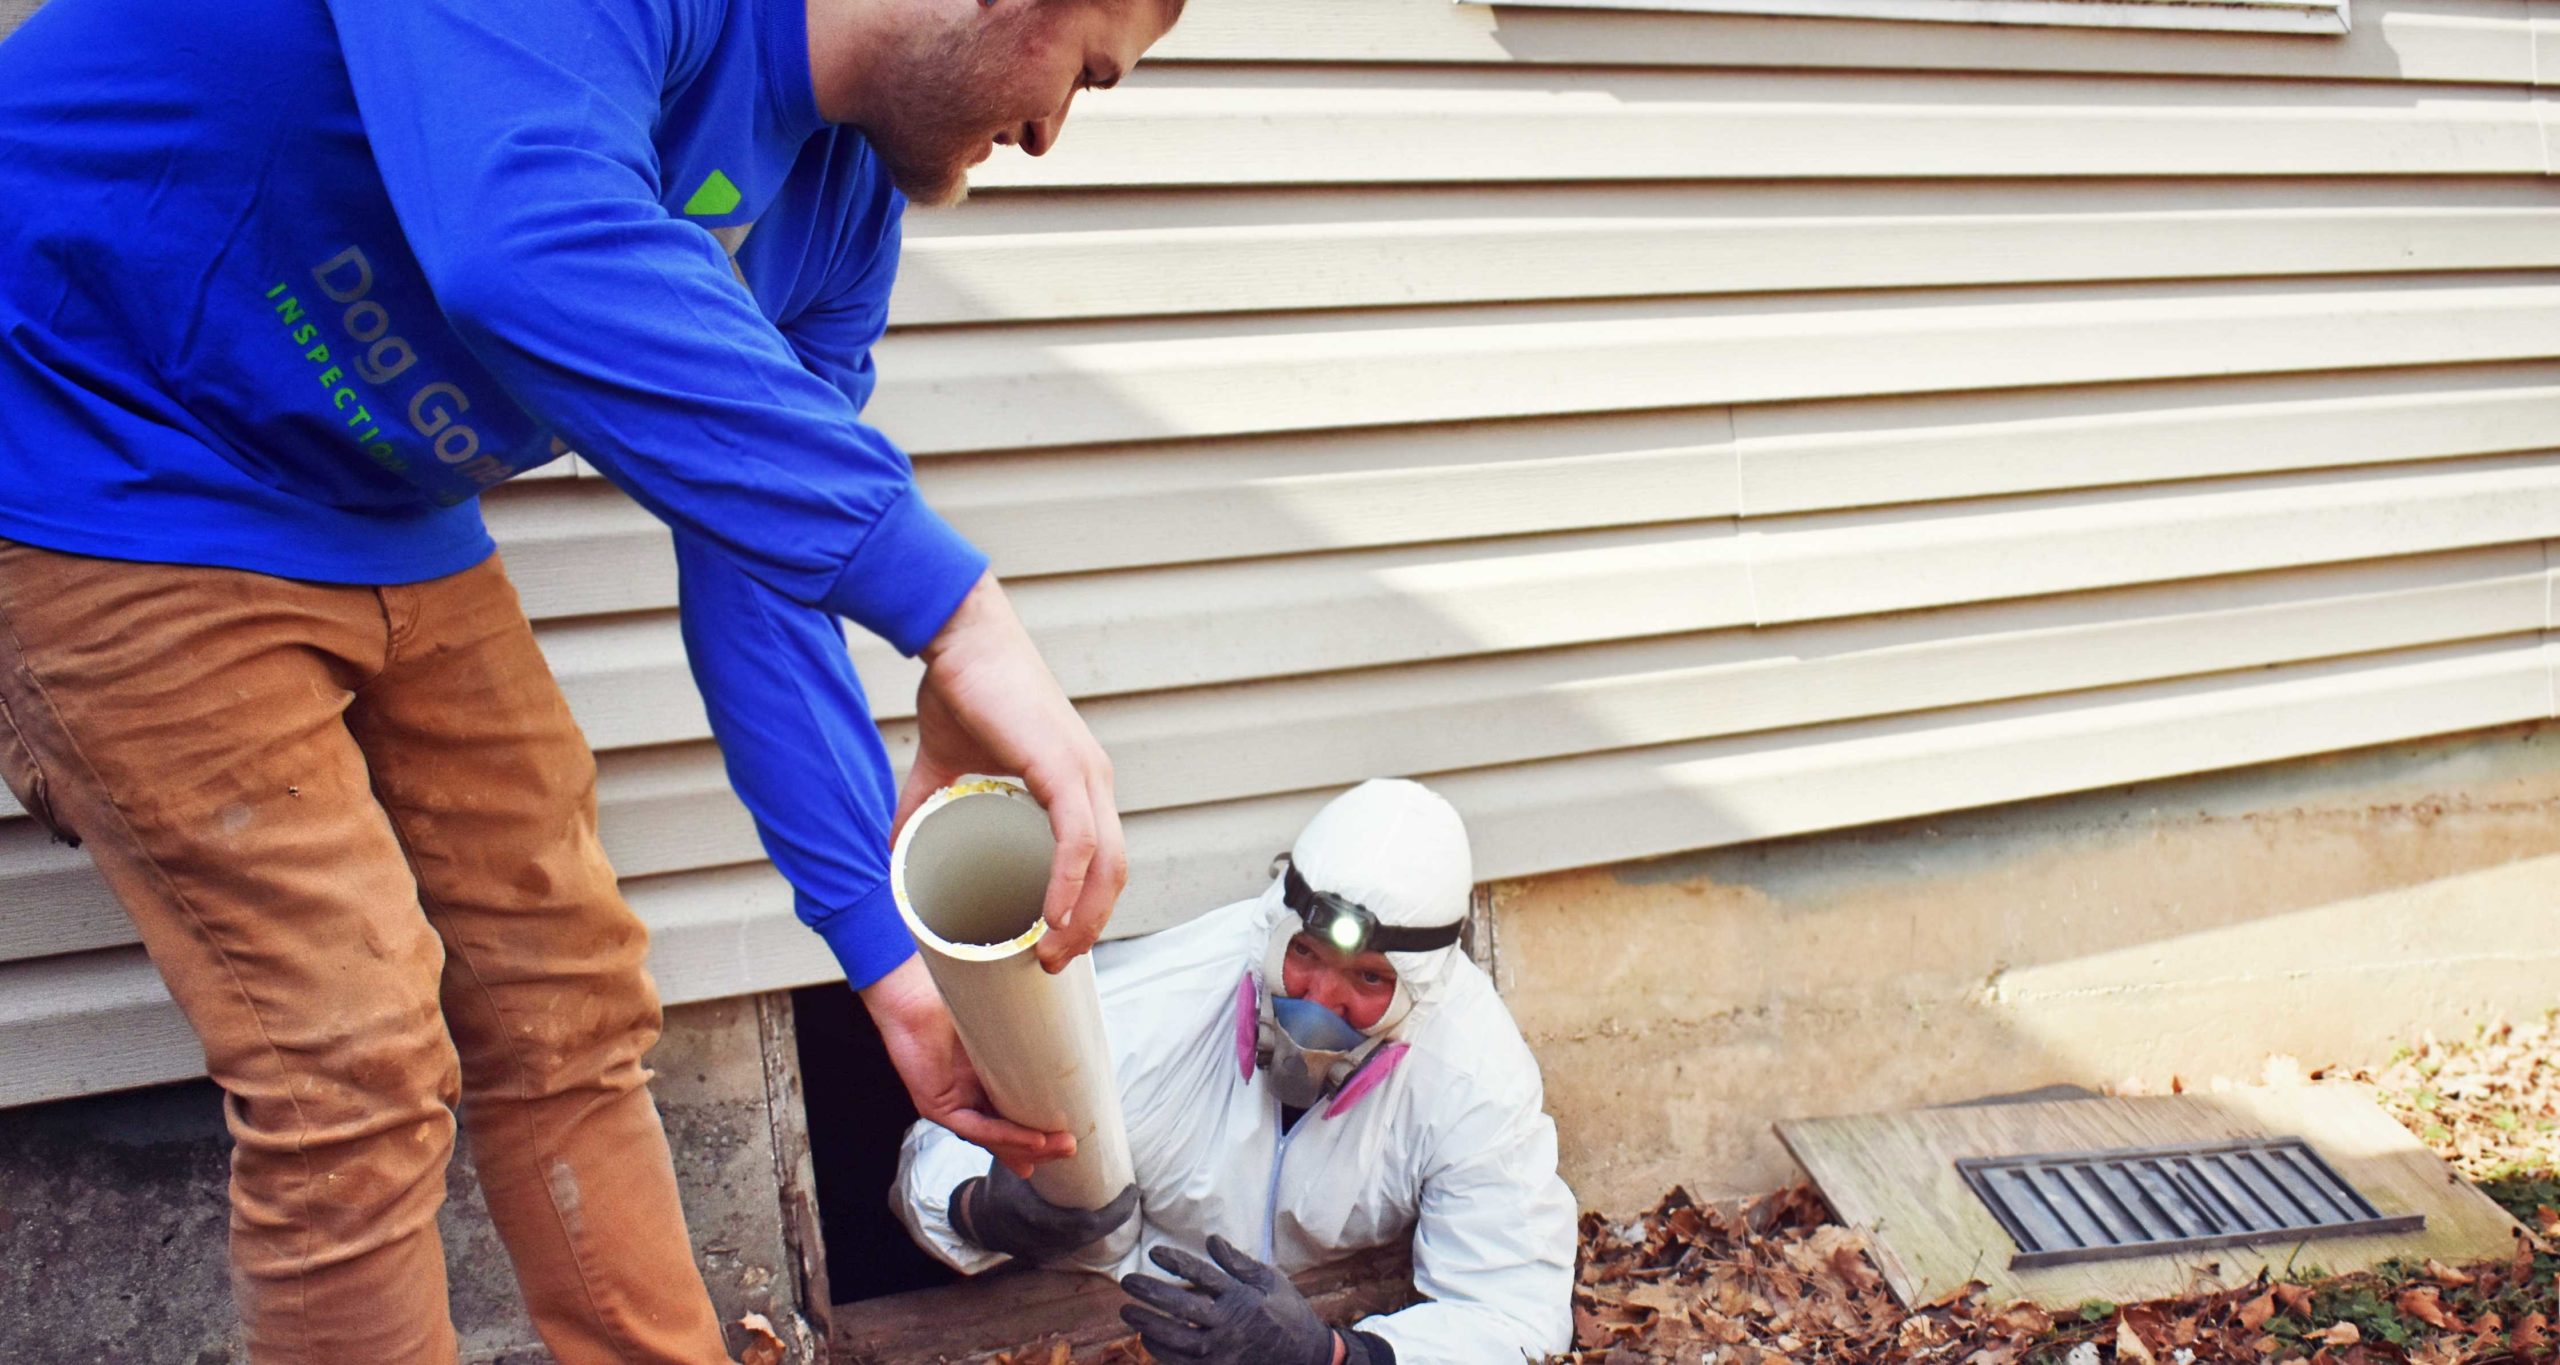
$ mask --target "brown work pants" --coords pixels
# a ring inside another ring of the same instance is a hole
[[[442,580],[382,589],[311,584],[238,571],[93,560],[0,541],[0,775],[39,821],[90,849],[203,1046],[235,1139],[231,1188],[234,1287],[253,1359],[263,1365],[405,1365],[457,1358],[437,1226],[459,1099],[490,1208],[542,1337],[562,1365],[727,1361],[690,1245],[643,1058],[661,1024],[643,927],[620,896],[596,835],[595,767],[496,559]]]

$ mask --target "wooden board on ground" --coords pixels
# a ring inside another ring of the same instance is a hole
[[[1106,1276],[1061,1271],[1007,1269],[956,1283],[834,1307],[831,1358],[839,1365],[1036,1365],[1058,1361],[1094,1365],[1114,1358],[1107,1347],[1132,1335],[1116,1314],[1128,1297]],[[1394,1245],[1292,1277],[1326,1322],[1347,1325],[1371,1314],[1392,1311],[1413,1301],[1408,1248]]]
[[[2064,1311],[2093,1300],[2129,1303],[2239,1285],[2266,1269],[2278,1277],[2314,1269],[2343,1274],[2396,1258],[2454,1265],[2507,1256],[2520,1229],[2502,1209],[2458,1177],[2356,1086],[2326,1085],[2174,1096],[1990,1105],[1781,1122],[1777,1133],[1843,1221],[1865,1233],[1888,1284],[1906,1305],[1927,1303],[1973,1279],[1983,1282],[1993,1303],[2022,1299]],[[1965,1158],[2128,1148],[2287,1135],[2299,1135],[2385,1216],[2423,1214],[2422,1232],[2229,1247],[2024,1270],[2010,1268],[2016,1245],[1958,1174],[1955,1162]]]

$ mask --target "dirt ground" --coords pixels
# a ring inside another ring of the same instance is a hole
[[[1892,1301],[1858,1234],[1838,1224],[1808,1186],[1782,1191],[1738,1210],[1701,1208],[1676,1190],[1646,1217],[1619,1226],[1586,1215],[1576,1317],[1575,1365],[1761,1365],[1765,1362],[1929,1362],[1933,1365],[2187,1365],[2217,1361],[2412,1362],[2421,1365],[2560,1361],[2554,1281],[2560,1254],[2560,1023],[2549,1017],[2528,1025],[2497,1025],[2465,1040],[2420,1039],[2377,1066],[2306,1073],[2289,1058],[2269,1062],[2271,1083],[2365,1083],[2412,1132],[2536,1232],[2503,1261],[2463,1267],[2390,1265],[2371,1275],[2258,1284],[2211,1296],[2124,1306],[2092,1302],[2071,1315],[1964,1294],[1908,1313]]]

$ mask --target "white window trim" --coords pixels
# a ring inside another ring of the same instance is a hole
[[[2350,31],[2349,0],[1456,0],[1462,4],[1964,23],[2255,32],[2334,36]]]

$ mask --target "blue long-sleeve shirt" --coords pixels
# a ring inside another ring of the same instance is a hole
[[[0,538],[91,556],[224,566],[326,582],[400,584],[462,571],[492,552],[475,495],[574,447],[676,531],[686,643],[734,783],[811,922],[862,986],[912,950],[884,891],[891,771],[844,651],[841,616],[914,653],[945,621],[987,562],[921,500],[905,455],[861,418],[897,255],[903,202],[857,133],[824,124],[814,104],[802,0],[52,0],[0,48]]]

